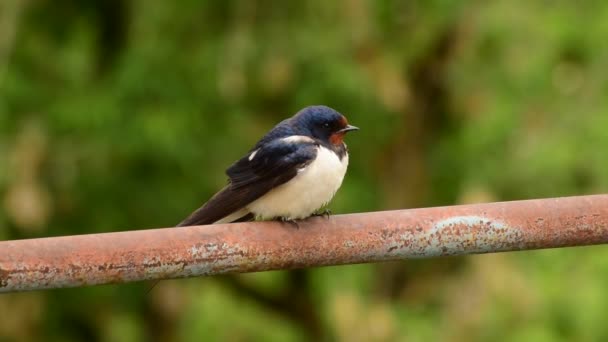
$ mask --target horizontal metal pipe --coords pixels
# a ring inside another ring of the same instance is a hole
[[[0,241],[0,292],[21,291],[195,276],[371,262],[442,256],[600,244],[608,242],[608,195],[585,196],[376,212],[333,216],[329,219],[316,217],[299,223],[299,229],[290,223],[270,222],[257,222],[159,229],[10,241]]]

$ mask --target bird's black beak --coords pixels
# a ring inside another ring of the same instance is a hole
[[[347,132],[359,130],[359,128],[355,126],[349,125],[346,126],[346,127],[338,131],[338,133],[347,133]]]

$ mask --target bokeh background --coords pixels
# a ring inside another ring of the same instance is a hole
[[[226,183],[224,170],[272,126],[308,104],[326,104],[345,114],[362,131],[348,136],[352,162],[345,183],[330,207],[339,213],[608,192],[608,2],[593,1],[389,1],[343,0],[285,1],[3,0],[0,4],[0,240],[166,227],[177,223]],[[608,249],[602,246],[241,275],[164,281],[148,294],[144,283],[1,295],[0,300],[0,341],[300,341],[314,339],[348,341],[602,341],[608,340]]]

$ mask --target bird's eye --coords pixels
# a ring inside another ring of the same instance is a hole
[[[325,123],[322,125],[326,128],[329,128],[330,126],[330,124],[329,123]]]

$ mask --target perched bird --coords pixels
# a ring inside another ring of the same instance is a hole
[[[281,122],[259,140],[247,154],[227,169],[226,173],[229,178],[229,183],[206,203],[177,226],[185,226],[247,221],[255,219],[280,219],[293,222],[310,216],[330,201],[341,185],[347,169],[349,159],[347,148],[343,140],[346,133],[359,129],[349,124],[346,118],[335,110],[325,106],[311,106],[303,109],[290,118]]]

